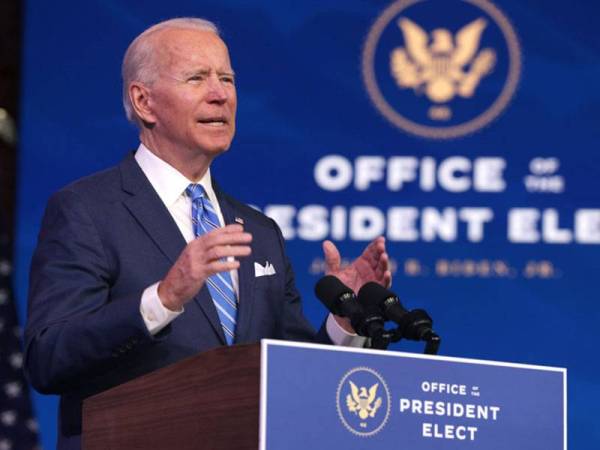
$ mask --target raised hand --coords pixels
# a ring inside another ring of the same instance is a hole
[[[382,237],[378,237],[369,244],[365,249],[362,254],[349,265],[345,267],[341,267],[341,257],[339,252],[335,245],[330,241],[323,242],[323,250],[325,255],[326,269],[326,274],[336,276],[356,293],[365,283],[373,281],[378,283],[385,287],[391,287],[391,273],[389,269],[389,259],[385,249],[385,239]]]
[[[365,283],[373,281],[378,283],[385,287],[391,287],[391,273],[389,269],[389,258],[385,249],[385,239],[382,237],[378,237],[369,244],[360,256],[347,266],[341,268],[341,257],[339,252],[333,242],[327,240],[323,244],[323,249],[325,257],[326,269],[326,275],[334,275],[350,288],[356,293]],[[349,319],[337,316],[334,316],[339,325],[345,330],[350,333],[355,333],[350,324]]]
[[[252,237],[249,233],[244,232],[242,226],[237,224],[231,224],[205,234],[189,242],[158,287],[158,296],[165,307],[173,311],[179,310],[199,292],[208,277],[217,273],[238,269],[239,263],[238,259],[229,261],[227,257],[242,257],[250,255],[251,251],[250,244]]]

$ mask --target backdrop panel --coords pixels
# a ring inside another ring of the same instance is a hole
[[[128,43],[147,26],[172,16],[202,16],[217,22],[228,45],[237,77],[239,103],[237,135],[229,152],[216,160],[212,172],[229,193],[261,209],[278,221],[285,234],[307,314],[316,326],[326,313],[311,292],[323,266],[321,240],[333,239],[346,257],[355,257],[373,236],[385,234],[395,269],[394,288],[407,306],[427,308],[443,341],[441,354],[568,367],[569,445],[580,450],[599,448],[600,432],[594,423],[600,414],[597,345],[600,214],[599,172],[600,50],[596,20],[600,7],[589,1],[478,0],[366,1],[361,0],[297,2],[291,0],[130,2],[106,0],[48,2],[31,0],[26,4],[21,129],[17,286],[22,318],[25,313],[28,268],[45,203],[52,192],[73,180],[116,163],[137,146],[136,130],[126,122],[120,101],[120,63]],[[54,443],[54,400],[37,397],[36,404],[46,448]],[[398,350],[421,351],[420,347],[399,343]]]

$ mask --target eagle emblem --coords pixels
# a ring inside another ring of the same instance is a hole
[[[479,49],[482,34],[487,25],[486,19],[479,18],[462,27],[454,37],[448,29],[439,28],[432,31],[430,36],[418,24],[402,16],[397,23],[404,36],[405,48],[395,48],[390,54],[390,64],[391,74],[400,88],[413,88],[418,95],[424,92],[431,101],[438,104],[448,102],[458,95],[464,98],[472,97],[481,79],[492,71],[496,62],[496,52],[489,48]]]
[[[359,416],[363,421],[369,417],[374,417],[377,411],[382,406],[382,398],[377,396],[377,391],[379,383],[375,384],[368,389],[365,387],[358,387],[351,381],[349,381],[351,389],[351,394],[348,394],[346,398],[346,403],[349,411]]]

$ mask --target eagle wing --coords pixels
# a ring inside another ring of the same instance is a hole
[[[470,62],[474,57],[478,49],[479,49],[481,36],[483,31],[487,25],[487,20],[480,18],[471,22],[458,31],[456,35],[456,45],[452,57],[452,64],[458,67],[461,67]]]
[[[374,384],[369,390],[368,403],[366,403],[370,405],[374,400],[377,394],[377,390],[379,383]]]
[[[353,400],[351,395],[349,393],[346,398],[346,404],[350,412],[354,412],[358,410],[359,409],[359,405]]]
[[[351,389],[351,394],[347,394],[346,400],[347,406],[350,412],[355,412],[360,408],[359,397],[359,390],[357,386],[351,381],[349,381]]]
[[[481,50],[472,63],[470,69],[459,83],[457,91],[460,96],[468,98],[472,96],[482,77],[488,74],[493,70],[496,60],[496,56],[494,51],[488,48]]]
[[[390,66],[391,72],[397,83],[401,87],[417,87],[423,82],[417,66],[410,61],[407,54],[403,48],[397,48],[392,51],[390,58]]]
[[[382,403],[382,400],[380,396],[375,402],[374,406],[371,409],[370,414],[369,412],[370,417],[374,417],[375,414],[377,410],[381,407]]]
[[[353,400],[357,403],[359,403],[360,399],[359,394],[359,390],[357,386],[351,381],[349,381],[351,388],[351,392]]]
[[[417,24],[406,18],[401,18],[396,22],[402,31],[408,55],[409,55],[418,66],[427,67],[431,64],[432,59],[428,47],[429,38],[426,32]]]
[[[486,75],[493,69],[496,62],[496,55],[494,51],[488,48],[481,50],[471,65],[473,71],[477,72],[482,75]]]

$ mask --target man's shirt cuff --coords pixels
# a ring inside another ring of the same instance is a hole
[[[364,347],[367,339],[354,333],[349,333],[338,324],[333,314],[329,314],[326,323],[326,330],[332,342],[336,345],[351,347]]]
[[[184,311],[183,307],[180,311],[172,311],[166,308],[162,303],[158,295],[158,289],[159,281],[145,289],[142,295],[140,305],[140,312],[150,334],[155,335],[159,332]]]

